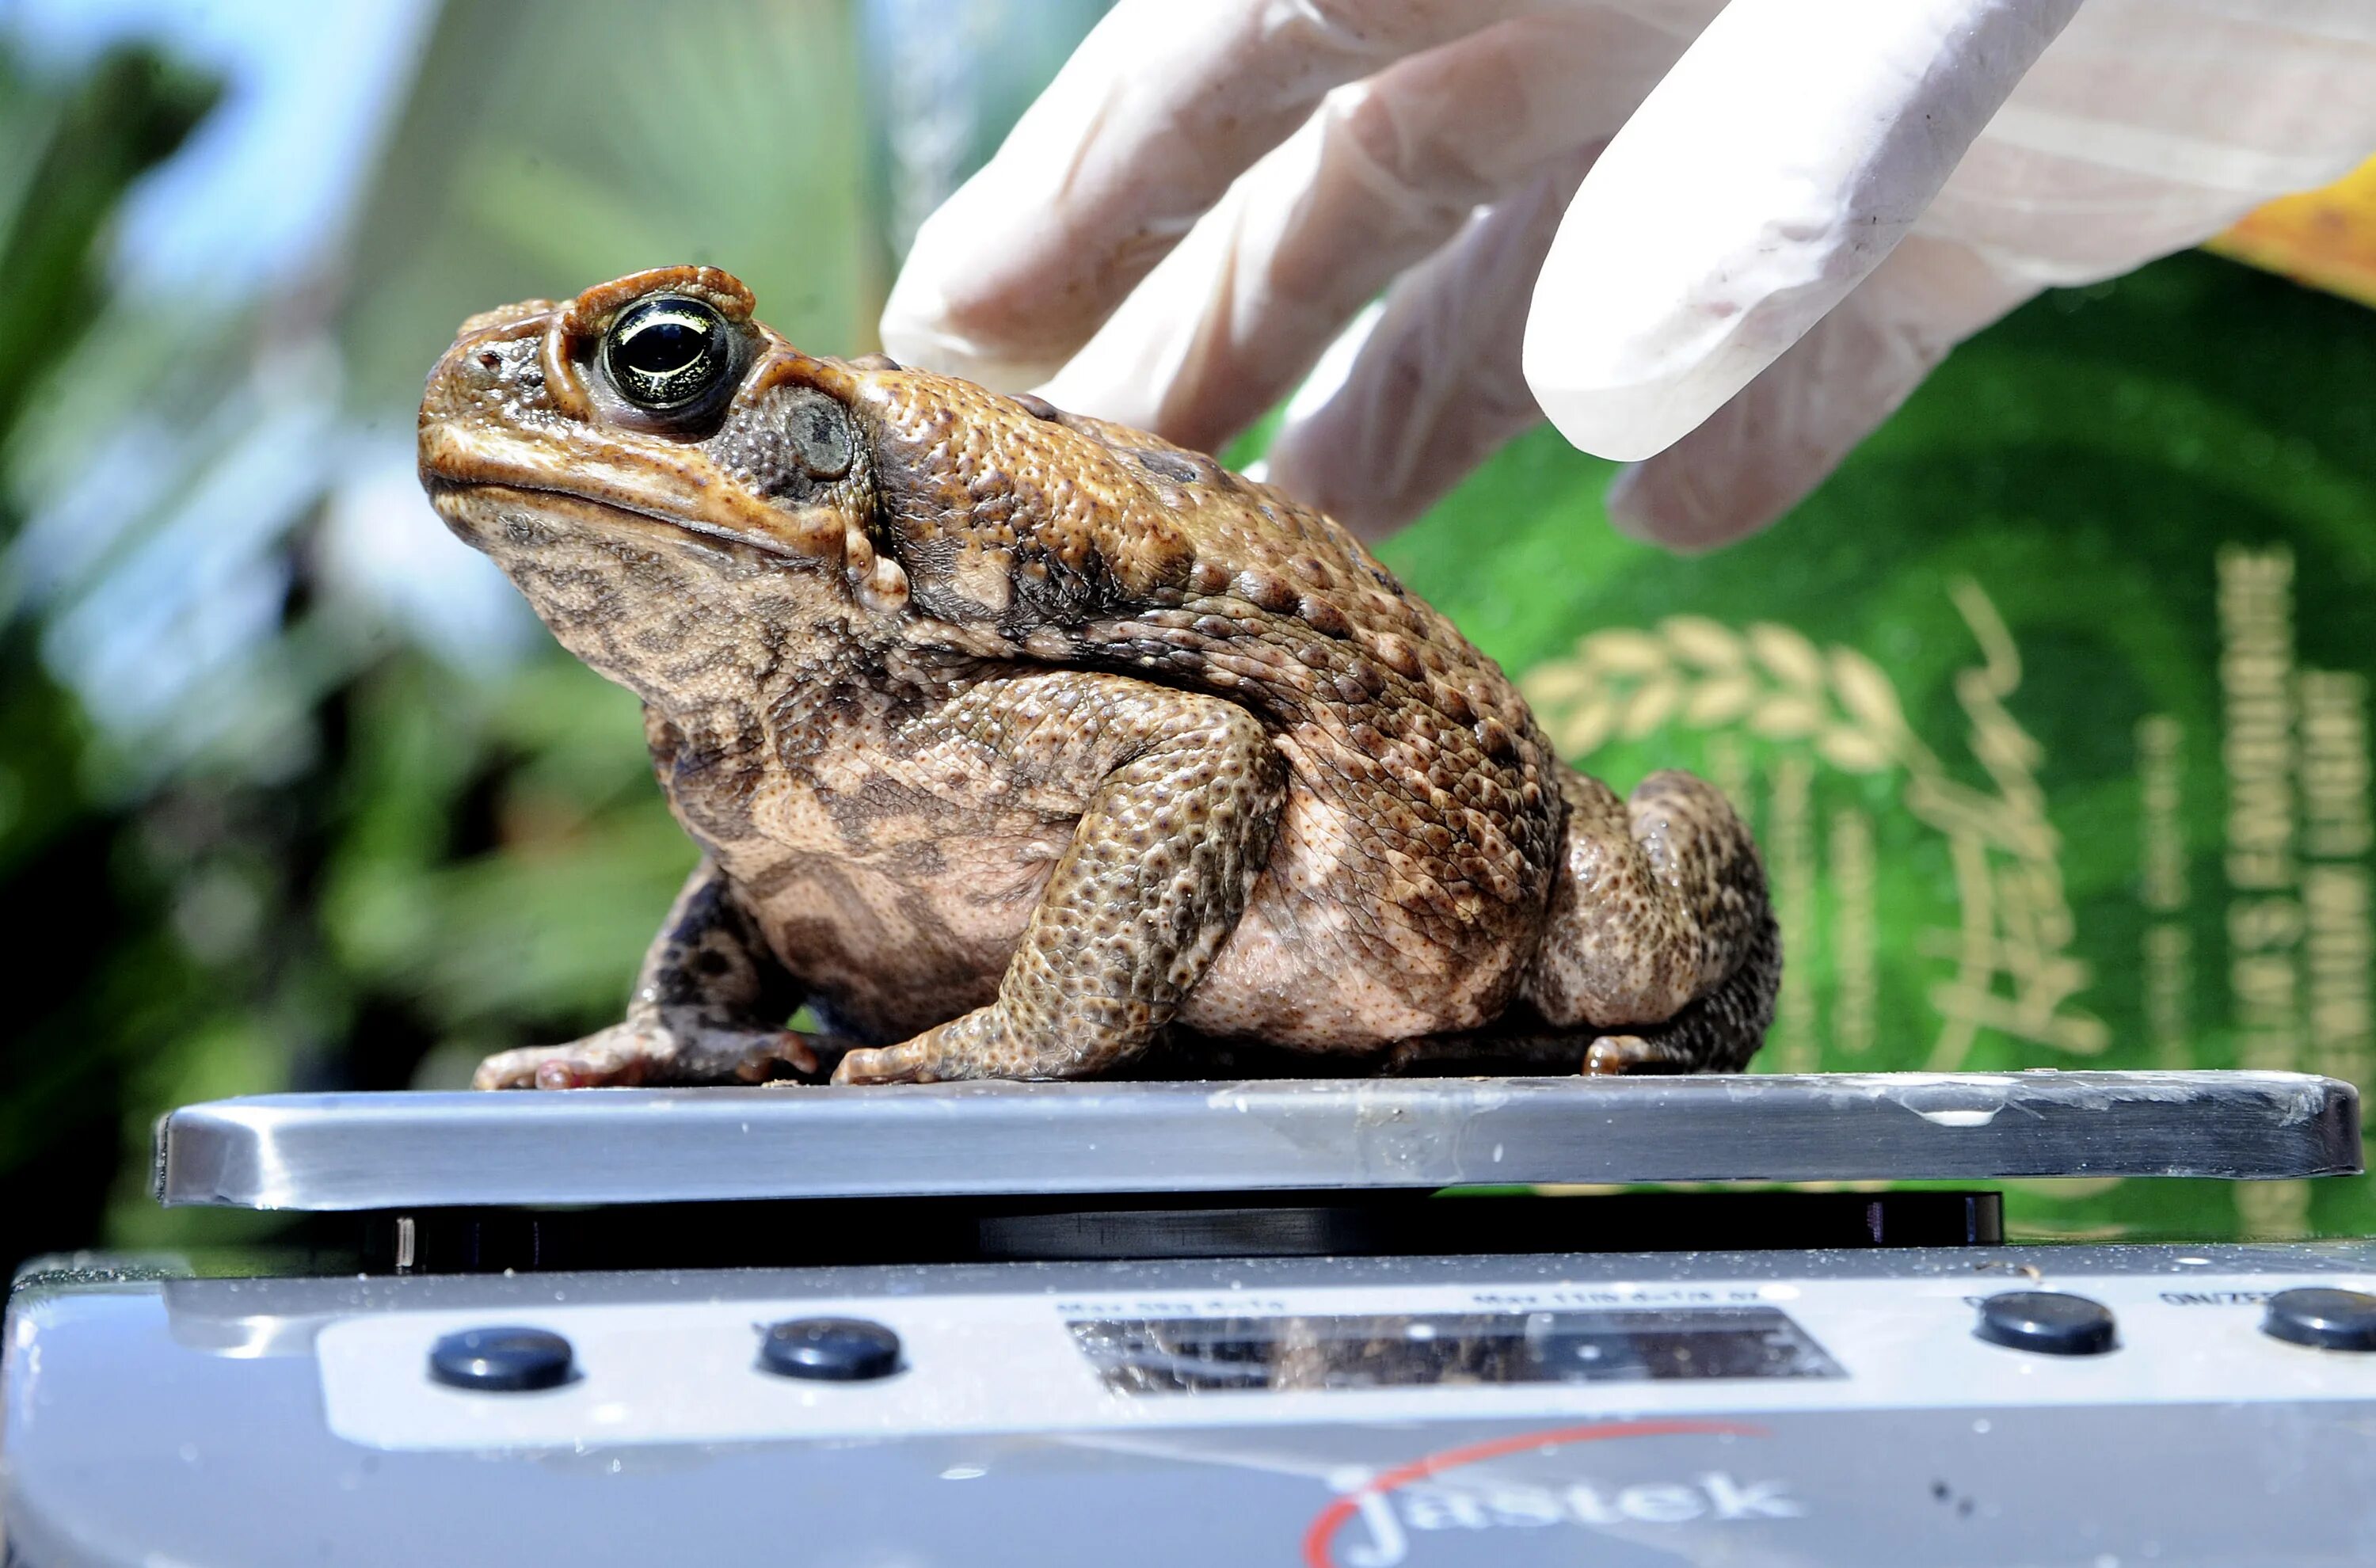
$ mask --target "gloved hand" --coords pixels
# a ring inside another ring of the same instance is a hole
[[[2376,8],[2366,0],[1121,0],[981,172],[924,225],[885,308],[882,338],[892,354],[1130,422],[1210,450],[1302,383],[1270,453],[1268,478],[1371,535],[1405,522],[1508,438],[1546,415],[1581,448],[1630,462],[1610,498],[1620,527],[1677,548],[1707,548],[1764,526],[1811,489],[1960,340],[2046,286],[2101,279],[2204,239],[2271,195],[2325,184],[2376,149]]]

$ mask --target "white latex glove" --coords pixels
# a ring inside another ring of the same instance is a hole
[[[1621,527],[1678,548],[1707,548],[1764,526],[1813,487],[1960,340],[2048,285],[2094,281],[2199,242],[2270,196],[2327,183],[2376,149],[2376,0],[1120,0],[985,168],[924,225],[884,314],[883,340],[894,355],[1124,421],[1209,450],[1302,384],[1269,457],[1269,478],[1372,535],[1405,522],[1506,440],[1546,414],[1576,446],[1632,462],[1610,496]]]

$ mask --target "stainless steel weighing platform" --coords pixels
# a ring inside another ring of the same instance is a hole
[[[5,1524],[9,1564],[612,1562],[889,1564],[2050,1563],[2335,1563],[2376,1561],[2376,1244],[2008,1246],[1992,1182],[2013,1178],[2306,1179],[2360,1170],[2358,1098],[2346,1084],[2290,1074],[2024,1073],[1613,1080],[1518,1078],[261,1097],[184,1109],[160,1125],[160,1201],[290,1211],[288,1266],[226,1277],[186,1261],[48,1260],[18,1277],[6,1330]]]

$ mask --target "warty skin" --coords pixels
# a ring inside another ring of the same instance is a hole
[[[422,479],[449,528],[499,564],[572,653],[642,697],[657,777],[703,858],[650,951],[625,1020],[581,1042],[502,1053],[480,1070],[483,1087],[763,1080],[833,1070],[837,1083],[1070,1076],[1192,1060],[1199,1045],[1239,1040],[1340,1058],[1346,1071],[1466,1059],[1550,1061],[1594,1070],[1738,1070],[1770,1020],[1780,951],[1753,843],[1718,791],[1683,773],[1654,774],[1627,800],[1562,766],[1504,674],[1328,517],[1155,436],[885,361],[808,357],[753,319],[749,291],[716,268],[671,267],[472,317],[429,377],[418,430]],[[828,1026],[812,1039],[781,1028],[802,1001]]]

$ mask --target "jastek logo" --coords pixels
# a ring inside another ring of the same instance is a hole
[[[1340,1496],[1314,1518],[1303,1543],[1306,1568],[1393,1568],[1414,1559],[1414,1542],[1447,1532],[1472,1538],[1477,1531],[1652,1527],[1794,1519],[1806,1511],[1780,1479],[1745,1479],[1728,1469],[1697,1470],[1681,1479],[1611,1482],[1582,1478],[1561,1484],[1493,1479],[1488,1472],[1455,1473],[1485,1462],[1607,1440],[1676,1435],[1764,1436],[1763,1429],[1731,1421],[1662,1420],[1601,1424],[1534,1432],[1443,1451],[1384,1471],[1352,1470],[1331,1479]]]

